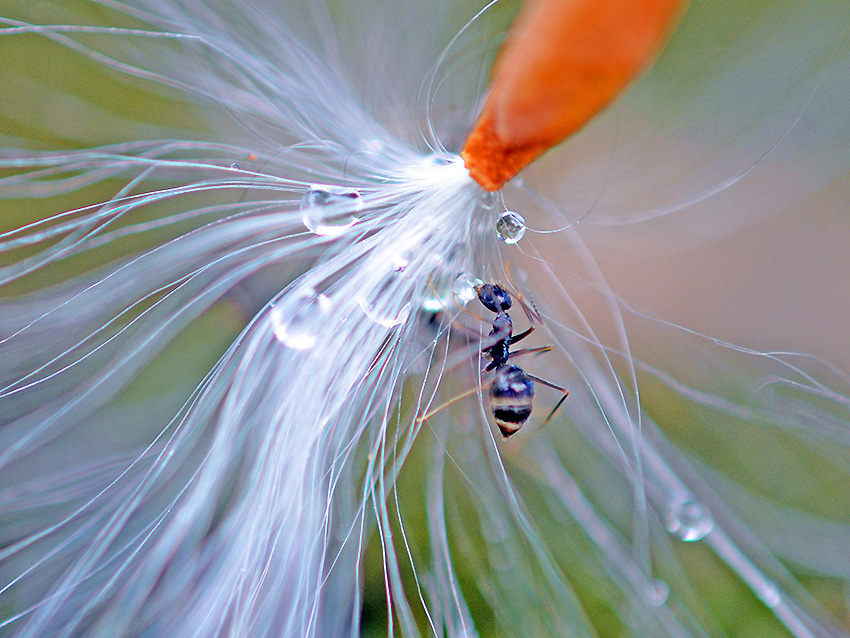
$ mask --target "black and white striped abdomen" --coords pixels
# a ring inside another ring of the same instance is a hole
[[[497,424],[503,436],[508,438],[519,430],[531,414],[534,394],[534,383],[522,369],[517,366],[507,365],[496,369],[496,376],[490,387],[489,392],[491,409]]]

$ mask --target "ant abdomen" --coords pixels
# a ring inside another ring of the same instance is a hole
[[[519,430],[528,419],[532,412],[534,392],[534,384],[532,380],[520,367],[512,365],[505,365],[496,369],[496,374],[489,390],[490,404],[497,426],[506,439]]]

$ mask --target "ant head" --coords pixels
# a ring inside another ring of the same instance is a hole
[[[483,284],[475,287],[480,302],[488,309],[494,312],[499,313],[506,311],[511,308],[512,302],[510,294],[506,290],[495,284]]]

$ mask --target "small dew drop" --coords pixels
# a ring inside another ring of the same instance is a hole
[[[670,591],[669,585],[664,581],[660,579],[655,579],[652,584],[651,595],[650,593],[652,605],[659,606],[664,605],[667,601],[669,597]]]
[[[329,185],[313,185],[301,198],[301,220],[308,229],[318,235],[327,236],[339,235],[357,222],[363,209],[363,203],[360,193],[355,189]]]
[[[521,240],[524,235],[526,230],[525,221],[523,217],[517,213],[512,211],[506,211],[501,214],[496,223],[496,230],[497,234],[501,240],[508,244],[515,244]]]
[[[674,501],[669,508],[666,514],[666,523],[668,531],[685,541],[698,541],[702,539],[712,530],[714,522],[710,513],[702,504],[695,500],[688,498]]]
[[[317,340],[318,332],[322,326],[327,324],[327,319],[330,314],[332,303],[326,295],[317,292],[308,286],[294,291],[286,296],[271,309],[270,316],[273,331],[278,340],[286,346],[295,350],[309,350],[314,346]]]
[[[484,283],[481,279],[472,276],[467,273],[462,273],[455,281],[452,288],[452,292],[457,303],[463,306],[473,300],[477,297],[476,287]]]
[[[232,170],[239,170],[240,167],[239,167],[237,163],[232,163],[229,168]]]
[[[778,587],[770,583],[759,592],[759,597],[769,608],[774,608],[780,604],[782,597]]]
[[[434,313],[444,311],[457,305],[464,306],[477,297],[475,286],[484,283],[479,279],[463,272],[449,285],[444,278],[442,284],[437,283],[439,278],[433,277],[430,283],[428,293],[422,303],[422,310]]]
[[[495,207],[499,200],[499,198],[497,194],[493,192],[484,192],[481,198],[481,207],[486,210],[491,210]]]

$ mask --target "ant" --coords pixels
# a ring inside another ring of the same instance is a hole
[[[510,351],[511,346],[531,334],[535,328],[533,324],[526,330],[514,337],[512,320],[507,311],[513,306],[510,293],[497,284],[481,284],[474,287],[482,306],[495,313],[488,339],[489,345],[482,349],[482,353],[491,360],[484,372],[496,371],[489,389],[490,407],[497,425],[504,438],[508,439],[524,425],[532,413],[535,381],[564,393],[544,422],[544,426],[560,407],[569,394],[566,389],[524,371],[520,366],[508,363],[510,359],[527,354],[549,352],[553,346],[547,346]],[[477,391],[477,389],[464,393],[433,410],[418,420],[423,421],[452,403]],[[532,315],[519,296],[520,303],[531,321]],[[485,321],[481,316],[471,313],[479,319]]]

